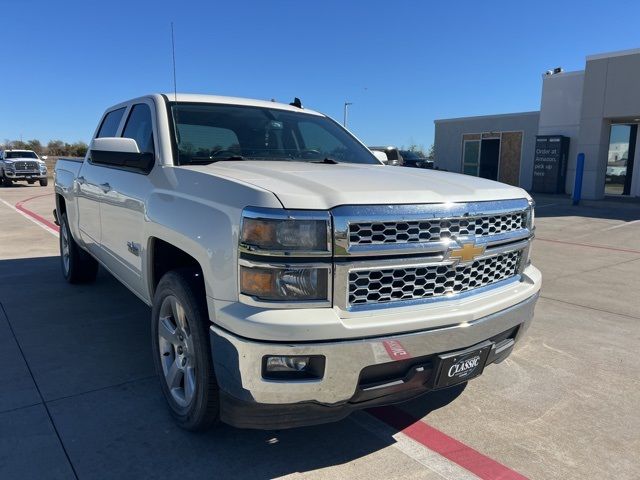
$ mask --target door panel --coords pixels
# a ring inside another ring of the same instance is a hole
[[[78,225],[81,238],[89,250],[96,254],[100,244],[101,236],[100,201],[102,195],[102,191],[99,186],[100,178],[100,167],[96,167],[85,160],[81,168],[77,179],[78,189],[77,201],[78,207]]]
[[[499,175],[499,181],[515,186],[519,186],[522,143],[522,132],[503,132],[501,141],[500,150]]]
[[[143,242],[145,237],[145,199],[149,198],[151,191],[151,179],[153,175],[147,175],[140,171],[131,169],[110,168],[109,187],[102,198],[101,211],[102,233],[102,248],[112,259],[114,273],[124,282],[141,296],[146,299],[148,294],[142,273],[146,246]],[[153,128],[152,104],[140,103],[132,106],[120,136],[135,139],[140,152],[154,154],[155,150]]]
[[[109,189],[102,198],[101,208],[102,234],[102,247],[106,254],[112,259],[113,271],[122,281],[141,295],[146,296],[142,275],[142,260],[146,246],[143,242],[145,217],[145,204],[144,200],[150,193],[149,177],[124,170],[110,169]]]

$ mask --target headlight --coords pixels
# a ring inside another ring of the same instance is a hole
[[[240,270],[240,288],[242,294],[264,301],[328,301],[329,295],[329,277],[330,269],[326,267],[299,267],[295,266],[271,267],[256,267],[241,265]]]
[[[46,165],[39,165],[40,172],[43,174],[46,174],[47,173],[47,169]]]
[[[277,308],[330,307],[331,303],[332,266],[331,261],[332,249],[331,220],[329,212],[257,208],[246,208],[243,213],[239,236],[239,282],[240,300],[247,304]],[[295,256],[298,260],[292,261]]]
[[[240,248],[249,251],[273,255],[330,255],[329,217],[327,212],[292,211],[271,209],[247,209],[244,213],[240,235]]]
[[[5,169],[11,171],[15,171],[15,165],[11,163],[7,164],[5,164]]]

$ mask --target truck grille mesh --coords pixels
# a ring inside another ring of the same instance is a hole
[[[14,163],[16,171],[38,171],[39,169],[38,164],[37,162],[25,161],[19,161]]]
[[[349,273],[348,298],[350,305],[363,305],[430,298],[463,292],[488,285],[513,277],[517,274],[523,251],[514,251],[476,260],[469,264],[410,267],[406,268],[399,267],[370,270],[354,270]]]
[[[526,228],[526,212],[514,212],[505,214],[475,217],[413,221],[366,222],[350,223],[349,228],[349,241],[351,245],[381,244],[435,242],[445,239],[455,239],[459,237],[473,235],[480,237],[489,236],[509,232]]]

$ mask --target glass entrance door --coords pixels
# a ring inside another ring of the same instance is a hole
[[[464,140],[463,157],[463,173],[469,175],[478,176],[479,171],[480,157],[480,150],[481,144],[479,140]]]
[[[605,183],[605,194],[612,195],[629,195],[631,191],[633,166],[638,126],[637,124],[612,124],[611,129]]]

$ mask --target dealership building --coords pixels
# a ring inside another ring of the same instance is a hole
[[[489,178],[539,192],[573,193],[578,153],[584,153],[582,197],[592,199],[600,199],[607,195],[622,195],[640,197],[640,162],[637,130],[640,119],[640,49],[587,56],[585,70],[572,72],[556,69],[543,75],[542,94],[539,111],[436,120],[434,150],[436,167],[443,169]]]

